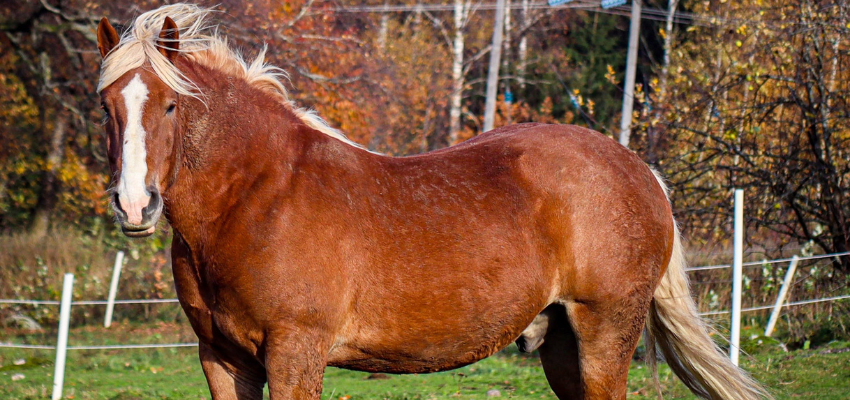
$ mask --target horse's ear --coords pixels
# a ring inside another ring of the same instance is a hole
[[[105,17],[101,19],[101,20],[98,26],[97,34],[98,44],[98,48],[103,58],[105,58],[112,49],[118,45],[120,38],[115,30]]]
[[[179,48],[179,33],[177,25],[170,17],[166,17],[157,42],[157,48],[168,60],[173,62],[174,57],[177,55]]]

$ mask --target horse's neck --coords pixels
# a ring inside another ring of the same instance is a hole
[[[258,179],[271,179],[284,187],[290,170],[281,166],[295,161],[303,152],[303,148],[322,135],[303,124],[280,100],[250,87],[240,80],[222,75],[211,79],[207,77],[194,80],[210,85],[202,88],[204,103],[196,99],[185,99],[181,112],[181,141],[179,150],[180,166],[174,183],[166,194],[169,221],[191,243],[216,238],[226,215],[239,207],[240,200],[255,195],[251,193]]]

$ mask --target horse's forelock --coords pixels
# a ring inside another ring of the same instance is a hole
[[[98,93],[131,70],[148,63],[159,78],[167,85],[178,93],[198,98],[200,92],[197,87],[178,70],[158,49],[158,39],[166,17],[170,17],[177,24],[180,35],[180,51],[188,54],[200,52],[210,48],[210,42],[216,38],[207,34],[209,27],[205,22],[207,16],[215,10],[187,4],[174,4],[144,13],[135,19],[131,27],[123,34],[119,43],[102,61],[101,73],[97,89]]]

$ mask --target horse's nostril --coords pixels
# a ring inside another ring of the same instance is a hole
[[[113,209],[118,215],[119,218],[126,220],[127,218],[127,214],[125,210],[121,207],[121,204],[119,200],[119,195],[116,190],[116,192],[113,192],[113,197],[112,201],[113,205]]]
[[[159,192],[155,187],[148,188],[151,196],[147,206],[143,208],[142,212],[143,220],[148,221],[153,218],[160,209],[162,205],[162,201]]]

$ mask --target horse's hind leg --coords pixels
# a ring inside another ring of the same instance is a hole
[[[551,325],[540,351],[542,364],[550,385],[560,399],[626,399],[628,372],[632,356],[643,328],[649,301],[638,297],[620,298],[616,301],[596,302],[567,302],[563,320]]]
[[[583,389],[581,384],[578,347],[576,337],[568,320],[565,308],[559,304],[553,304],[546,309],[549,311],[548,328],[542,344],[539,348],[540,357],[546,377],[553,391],[562,400],[583,398]]]

